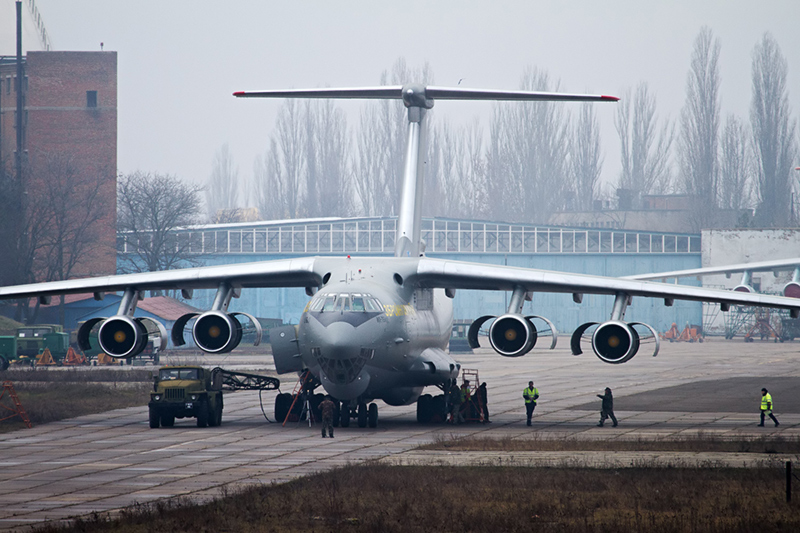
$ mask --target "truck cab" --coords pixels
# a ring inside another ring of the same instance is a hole
[[[199,366],[164,366],[154,376],[154,387],[149,404],[149,423],[151,428],[172,427],[176,418],[197,418],[197,427],[216,426],[221,424],[223,405],[223,397],[221,383],[212,370]]]

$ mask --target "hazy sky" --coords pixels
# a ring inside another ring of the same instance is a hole
[[[397,58],[404,57],[412,68],[430,62],[437,85],[454,85],[463,77],[462,87],[516,89],[525,66],[543,67],[567,91],[620,95],[643,80],[657,97],[659,116],[677,119],[684,101],[686,77],[694,39],[704,24],[720,39],[723,116],[731,111],[749,120],[751,52],[764,33],[772,32],[789,64],[789,95],[795,118],[800,110],[800,0],[673,0],[669,2],[615,1],[486,1],[454,0],[386,2],[376,1],[198,1],[36,0],[55,50],[99,50],[101,45],[118,52],[119,112],[118,162],[120,171],[146,170],[171,173],[193,182],[204,182],[210,173],[214,152],[227,141],[244,179],[251,179],[254,157],[265,150],[281,101],[235,100],[232,91],[302,87],[376,85],[383,70],[390,69]],[[597,104],[605,156],[603,180],[615,181],[619,167],[618,145],[613,124],[615,104]],[[477,115],[488,126],[492,104],[437,102],[436,118],[463,124]],[[0,0],[0,54],[14,54],[13,0]],[[358,120],[358,106],[347,106],[351,128]]]

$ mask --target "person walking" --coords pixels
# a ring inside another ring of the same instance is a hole
[[[603,427],[606,419],[610,417],[613,423],[613,427],[617,427],[618,423],[613,411],[613,396],[610,388],[606,387],[603,395],[597,395],[602,401],[600,420],[597,427]]]
[[[326,433],[329,433],[330,438],[334,438],[333,425],[333,416],[335,408],[335,405],[330,396],[326,396],[324,400],[319,405],[322,417],[322,430],[321,428],[322,438],[326,438]]]
[[[483,418],[483,423],[490,423],[488,406],[488,402],[487,385],[484,381],[479,387],[476,394],[478,402],[478,407],[481,411]]]
[[[776,428],[780,425],[773,413],[773,406],[772,398],[770,394],[766,388],[761,389],[762,396],[761,401],[760,422],[759,427],[764,427],[765,423],[765,415],[767,415],[771,418]]]
[[[449,397],[451,418],[450,421],[451,424],[460,424],[465,421],[461,411],[461,400],[462,394],[461,390],[458,386],[456,380],[454,379],[451,387]]]
[[[527,418],[527,426],[532,426],[532,416],[536,406],[537,399],[539,398],[539,394],[538,390],[534,385],[534,381],[529,381],[528,387],[523,392],[523,397],[525,401],[526,412]]]

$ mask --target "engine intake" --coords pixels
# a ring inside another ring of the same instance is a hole
[[[114,358],[132,358],[142,352],[148,341],[148,332],[146,327],[138,320],[128,316],[119,315],[104,320],[98,331],[98,342],[102,351]]]
[[[639,348],[639,336],[631,326],[623,322],[617,321],[610,321],[601,324],[596,328],[592,336],[592,347],[596,355],[604,362],[615,364],[623,363],[631,359],[637,352]]]
[[[208,353],[226,353],[236,348],[242,339],[242,325],[235,316],[218,311],[211,310],[202,314],[196,319],[192,329],[193,338],[198,347]]]
[[[489,340],[493,349],[501,355],[508,357],[518,357],[526,354],[533,348],[538,338],[538,334],[534,325],[527,319],[521,315],[511,314],[507,314],[499,317],[491,324],[489,331]]]

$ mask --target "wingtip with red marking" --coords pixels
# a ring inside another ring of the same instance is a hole
[[[605,101],[615,101],[613,102],[619,101],[619,98],[614,96],[602,95],[601,94],[601,99]]]
[[[238,97],[245,95],[245,91],[237,91],[233,93],[233,96]]]

